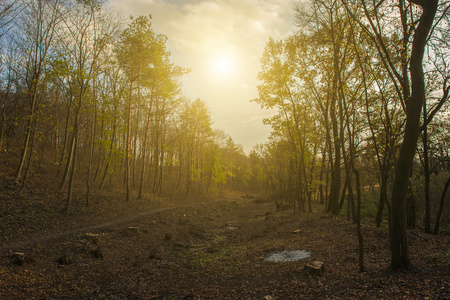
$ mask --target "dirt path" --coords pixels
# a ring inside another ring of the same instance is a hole
[[[37,234],[31,237],[26,239],[22,239],[14,241],[10,241],[3,243],[0,247],[0,251],[24,248],[25,247],[35,244],[45,243],[54,240],[66,237],[72,235],[84,232],[88,232],[131,222],[139,219],[140,218],[147,217],[154,214],[166,211],[181,209],[188,207],[194,207],[200,205],[205,205],[205,202],[200,202],[184,205],[179,205],[168,207],[154,209],[109,221],[97,224],[66,231],[57,233],[47,234]],[[230,201],[233,199],[221,199],[219,200],[212,201],[212,203],[216,202],[225,201]]]

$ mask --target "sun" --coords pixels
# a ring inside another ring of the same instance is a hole
[[[233,64],[233,60],[231,56],[230,55],[222,54],[224,55],[219,55],[214,58],[212,62],[212,72],[217,76],[223,77],[227,77],[231,75],[233,72],[233,68],[234,68]]]

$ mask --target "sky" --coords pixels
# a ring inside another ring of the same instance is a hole
[[[199,98],[207,104],[213,121],[213,128],[223,130],[237,143],[242,145],[247,155],[255,144],[267,142],[271,127],[262,124],[263,118],[270,116],[273,112],[261,109],[258,104],[250,101],[258,96],[257,87],[259,83],[257,76],[260,69],[260,59],[267,41],[271,37],[277,40],[284,38],[294,32],[294,12],[295,0],[109,0],[108,4],[125,16],[151,15],[154,32],[166,35],[168,39],[166,46],[171,53],[172,62],[182,67],[190,68],[191,72],[182,78],[182,87],[184,95],[193,100]]]

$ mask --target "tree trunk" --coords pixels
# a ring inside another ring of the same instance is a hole
[[[435,235],[438,235],[439,231],[440,224],[440,220],[443,212],[445,201],[445,197],[450,184],[450,176],[449,176],[444,187],[443,191],[441,196],[440,203],[438,211],[436,218],[434,232]]]
[[[67,151],[69,136],[68,138],[69,132],[69,126],[71,115],[71,111],[72,103],[70,100],[69,103],[67,110],[67,113],[65,125],[64,134],[64,140],[63,149],[62,149],[58,167],[58,177],[59,177],[65,157],[66,157],[66,151]]]
[[[431,233],[431,216],[430,193],[430,179],[431,175],[429,163],[428,140],[428,126],[424,126],[422,135],[423,149],[423,158],[424,180],[424,190],[425,210],[424,229],[425,233]],[[424,124],[426,124],[427,114],[426,99],[423,106],[423,114]]]
[[[0,127],[0,153],[3,149],[4,129],[5,128],[6,120],[6,112],[8,104],[9,96],[11,89],[11,77],[10,73],[12,72],[10,67],[7,72],[8,72],[8,79],[7,86],[4,98],[5,99],[1,105],[1,111],[0,118],[1,116]]]
[[[70,149],[68,155],[69,155],[67,160],[65,168],[64,173],[59,186],[58,189],[60,191],[62,190],[66,182],[71,166],[73,159],[72,159],[75,152],[75,140],[76,138],[75,131],[74,129],[72,136]],[[76,109],[75,115],[75,119],[77,118],[78,114],[78,109]],[[75,123],[77,122],[76,120]]]
[[[70,166],[70,175],[69,179],[67,196],[65,206],[63,210],[64,213],[68,213],[72,204],[73,195],[74,183],[75,176],[76,160],[76,149],[78,141],[78,132],[79,112],[80,112],[79,108],[76,108],[75,117],[73,142],[72,147],[72,155],[71,155],[67,164]]]
[[[131,123],[132,111],[131,113],[132,105],[132,96],[133,82],[131,82],[130,85],[130,92],[128,101],[128,105],[127,110],[128,108],[127,117],[127,124],[126,145],[126,154],[125,158],[126,170],[125,178],[126,192],[126,201],[128,202],[130,199],[130,159],[131,127]]]
[[[92,113],[91,117],[92,119],[90,140],[89,153],[88,166],[86,184],[86,200],[85,207],[87,208],[89,205],[90,192],[91,184],[91,177],[93,160],[94,148],[95,131],[96,117],[96,113],[95,84],[95,80],[94,82],[94,91],[93,98]]]
[[[30,171],[33,159],[33,155],[35,140],[36,133],[34,128],[31,134],[31,143],[29,146],[29,153],[27,161],[27,164],[25,169],[21,186],[18,192],[21,193],[26,183],[28,177],[29,171]],[[36,124],[34,124],[33,128],[34,127],[35,128]]]
[[[34,131],[33,124],[35,124],[34,120],[35,116],[35,109],[37,98],[37,84],[35,83],[32,88],[31,101],[30,111],[29,114],[27,122],[26,135],[25,134],[24,145],[22,151],[21,158],[19,162],[19,164],[15,174],[15,181],[18,182],[21,177],[21,174],[25,160],[27,156],[29,149],[29,144],[32,133]]]
[[[144,139],[142,153],[142,165],[140,182],[139,193],[138,199],[142,199],[142,196],[144,183],[145,167],[147,163],[147,154],[146,156],[147,150],[148,138],[150,125],[152,108],[152,102],[153,104],[152,98],[154,97],[151,97],[150,104],[148,111],[148,113],[146,125],[144,135]]]
[[[364,243],[361,226],[361,194],[360,179],[359,170],[358,172],[354,166],[353,165],[353,169],[355,176],[356,181],[357,199],[356,219],[357,231],[358,240],[359,266],[359,271],[361,272],[365,272],[364,261]]]

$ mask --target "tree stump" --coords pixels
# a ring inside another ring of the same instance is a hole
[[[131,227],[131,226],[127,228],[127,232],[128,236],[135,236],[139,234],[139,228],[137,227]]]
[[[100,241],[99,240],[99,234],[90,233],[86,233],[86,238],[92,242],[93,244],[98,245],[99,245]]]
[[[72,257],[68,254],[66,254],[62,256],[58,259],[58,263],[62,265],[70,265],[72,262]]]
[[[325,268],[323,262],[318,261],[314,261],[310,263],[309,263],[304,266],[303,271],[304,273],[317,276],[321,276],[324,274]]]
[[[11,262],[14,264],[21,266],[23,266],[25,263],[26,262],[25,255],[23,252],[15,252],[11,257]]]
[[[91,250],[91,255],[95,258],[103,258],[104,256],[102,251],[99,246],[97,249],[93,250]]]

